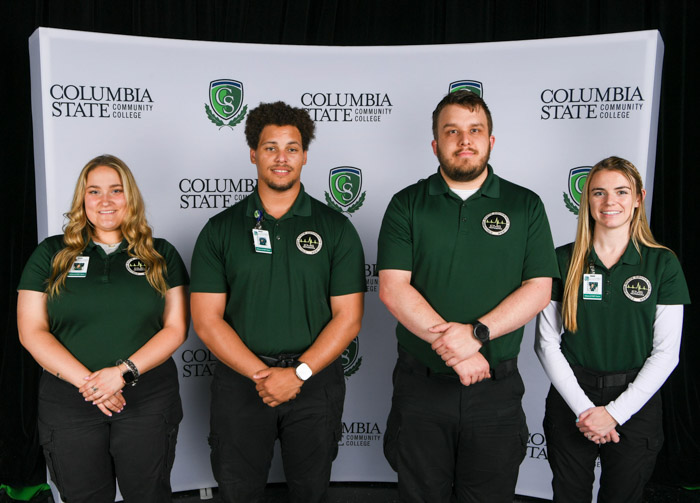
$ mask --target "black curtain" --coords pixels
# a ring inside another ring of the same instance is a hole
[[[695,195],[700,169],[698,121],[700,70],[695,60],[700,52],[700,3],[693,0],[576,0],[348,0],[198,0],[3,0],[0,4],[0,26],[2,30],[0,96],[2,103],[0,147],[2,178],[0,185],[3,213],[0,218],[5,244],[2,248],[0,312],[0,458],[0,482],[17,486],[35,484],[44,480],[43,460],[36,442],[36,387],[40,370],[18,343],[16,324],[16,288],[23,265],[36,244],[36,217],[30,97],[28,38],[38,26],[142,36],[232,42],[309,45],[386,45],[467,43],[575,36],[654,29],[661,31],[665,50],[652,222],[655,237],[678,253],[695,303],[687,308],[680,364],[663,389],[666,443],[657,463],[654,481],[675,485],[700,485],[700,424],[699,367],[700,343],[692,329],[699,316],[697,286],[700,282],[698,239],[693,235],[700,197]],[[546,137],[532,151],[550,148]],[[407,75],[421,69],[406,68]],[[469,61],[454,62],[468,67]]]

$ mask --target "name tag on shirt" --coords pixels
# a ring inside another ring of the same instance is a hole
[[[271,242],[268,231],[263,229],[252,229],[255,252],[259,253],[272,254]]]
[[[86,277],[88,269],[89,261],[89,256],[78,256],[75,260],[68,273],[67,277],[74,277],[78,278],[82,277]]]
[[[583,274],[583,300],[602,300],[603,292],[603,278],[601,274]]]

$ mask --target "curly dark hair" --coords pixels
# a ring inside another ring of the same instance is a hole
[[[432,115],[432,127],[434,139],[437,139],[438,133],[438,118],[441,111],[448,105],[458,105],[467,108],[473,112],[483,108],[486,115],[488,124],[488,132],[491,136],[493,129],[492,117],[489,108],[481,97],[471,91],[462,89],[448,94],[438,103]]]
[[[305,109],[293,107],[281,101],[272,103],[262,103],[250,112],[246,121],[245,132],[246,139],[248,146],[252,149],[257,149],[259,143],[260,135],[265,126],[269,125],[284,126],[295,126],[299,131],[302,138],[302,149],[307,152],[310,142],[315,138],[315,124]]]

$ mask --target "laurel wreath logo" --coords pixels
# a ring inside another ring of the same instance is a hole
[[[237,125],[243,120],[247,111],[247,105],[245,105],[239,114],[235,116],[227,123],[222,120],[216,115],[212,111],[208,104],[205,104],[205,109],[207,116],[211,122],[220,127],[218,128],[228,127],[233,128]]]
[[[362,206],[364,202],[366,195],[366,191],[361,194],[361,195],[357,201],[352,205],[346,209],[344,209],[333,201],[331,197],[328,192],[324,192],[326,201],[329,206],[334,209],[342,213],[346,213],[350,216]]]
[[[361,365],[362,361],[362,357],[359,357],[353,365],[346,370],[345,370],[344,374],[346,378],[348,378],[358,371]]]
[[[577,205],[573,202],[571,200],[567,194],[568,193],[564,192],[563,195],[564,202],[568,210],[577,215],[579,214],[579,209]]]

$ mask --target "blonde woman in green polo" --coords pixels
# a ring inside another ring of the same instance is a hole
[[[655,241],[649,228],[644,208],[645,191],[639,173],[629,161],[612,156],[599,162],[590,171],[582,195],[576,242],[556,249],[562,279],[553,282],[552,301],[538,317],[535,350],[553,385],[547,398],[544,425],[548,448],[548,460],[552,469],[554,502],[590,502],[596,458],[600,456],[602,471],[598,502],[641,502],[644,487],[650,476],[663,441],[660,388],[677,364],[683,320],[683,304],[689,303],[688,290],[679,262],[672,252]]]
[[[171,501],[170,477],[178,428],[182,415],[176,367],[170,355],[185,341],[188,322],[186,295],[187,272],[177,250],[164,239],[154,239],[145,217],[144,203],[130,169],[118,158],[104,154],[90,161],[80,173],[63,234],[44,239],[29,259],[18,287],[18,328],[21,342],[44,369],[39,388],[39,435],[51,477],[66,503],[113,503],[116,491],[115,478],[126,503]]]

